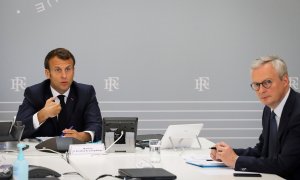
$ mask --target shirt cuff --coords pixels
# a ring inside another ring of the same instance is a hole
[[[237,156],[235,160],[235,163],[233,169],[235,169],[239,156]]]
[[[37,114],[36,112],[33,116],[33,125],[34,129],[38,129],[40,126],[37,115]]]
[[[89,142],[93,142],[94,140],[94,132],[92,131],[83,131],[89,133],[91,138],[91,141]]]

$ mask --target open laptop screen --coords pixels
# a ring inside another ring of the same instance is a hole
[[[1,121],[0,122],[0,136],[8,136],[11,130],[12,124],[12,120],[3,120]]]
[[[173,125],[169,125],[161,141],[161,147],[162,149],[171,148],[183,148],[181,147],[187,148],[191,147],[192,143],[197,139],[201,130],[203,126],[203,124],[201,123],[199,124],[185,124]]]

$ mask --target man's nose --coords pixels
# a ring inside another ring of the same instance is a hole
[[[67,76],[67,74],[65,70],[62,70],[62,72],[61,76],[64,78],[68,77]]]

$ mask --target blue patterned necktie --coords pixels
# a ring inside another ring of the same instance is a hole
[[[277,128],[276,115],[274,112],[275,111],[272,111],[270,119],[269,141],[269,157],[273,157],[276,156],[277,137]]]

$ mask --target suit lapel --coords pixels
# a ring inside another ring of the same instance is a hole
[[[295,99],[295,93],[292,88],[290,91],[290,94],[284,106],[280,120],[280,123],[278,131],[279,142],[280,142],[280,138],[281,139],[285,129],[289,122],[290,118],[289,119],[290,114],[292,111],[294,105]]]
[[[48,99],[52,97],[53,97],[53,95],[50,88],[50,81],[49,80],[45,80],[44,91],[43,95],[44,93],[44,105]]]
[[[268,156],[269,142],[270,126],[270,118],[271,112],[270,108],[266,106],[264,112],[264,117],[263,115],[264,123],[263,127],[264,135],[264,145],[262,154],[266,157]]]
[[[67,99],[66,105],[67,119],[64,125],[65,125],[66,128],[69,128],[69,126],[74,125],[74,123],[73,125],[71,121],[75,118],[72,118],[72,117],[74,113],[75,108],[77,100],[77,96],[75,90],[75,89],[72,85],[70,91],[68,98]]]

